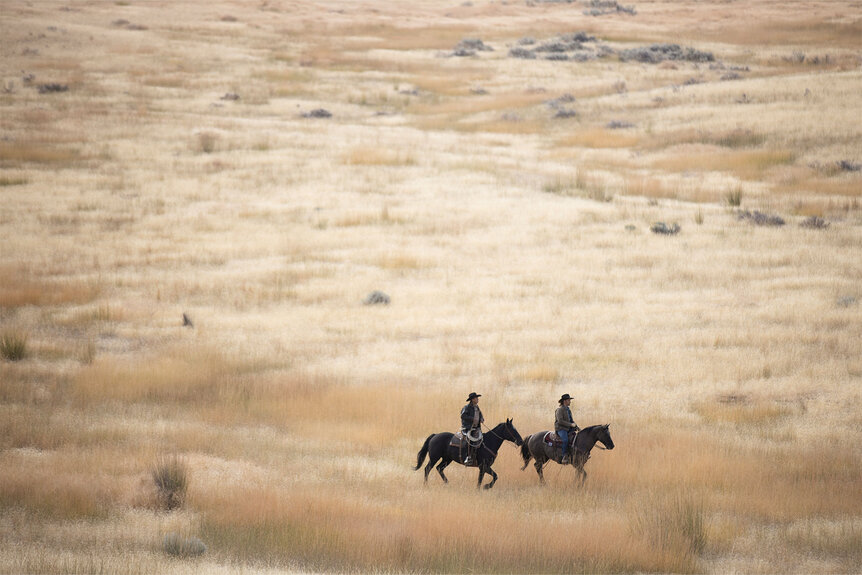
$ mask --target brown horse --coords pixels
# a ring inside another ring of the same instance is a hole
[[[579,473],[580,485],[584,485],[587,475],[583,467],[590,457],[590,452],[597,442],[601,442],[608,450],[614,449],[614,444],[609,432],[609,424],[591,426],[583,429],[578,432],[573,444],[571,463]],[[547,431],[542,431],[526,437],[521,447],[521,453],[524,463],[522,470],[526,468],[531,459],[535,458],[534,465],[540,478],[540,483],[544,485],[543,468],[547,461],[554,461],[558,463],[556,448],[545,443],[544,438]]]

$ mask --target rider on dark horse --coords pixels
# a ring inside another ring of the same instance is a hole
[[[461,433],[468,438],[468,455],[464,462],[464,466],[470,466],[473,462],[474,449],[471,443],[477,441],[481,438],[481,424],[485,421],[478,405],[478,398],[482,396],[472,391],[467,399],[468,404],[461,409]]]
[[[569,452],[569,432],[577,433],[579,430],[578,426],[574,423],[572,413],[570,407],[572,397],[567,393],[562,395],[559,401],[560,406],[555,410],[555,431],[562,441],[562,449],[563,453],[562,460],[562,464],[567,464],[571,462],[571,455]]]

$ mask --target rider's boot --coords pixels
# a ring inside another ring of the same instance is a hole
[[[571,457],[568,451],[564,451],[563,456],[561,462],[561,464],[566,465],[570,463],[571,463]]]

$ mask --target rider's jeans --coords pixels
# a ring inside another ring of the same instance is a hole
[[[555,433],[559,436],[563,443],[563,454],[566,454],[568,451],[568,430],[559,430]]]

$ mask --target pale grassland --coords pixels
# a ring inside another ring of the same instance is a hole
[[[637,15],[585,16],[585,3],[411,2],[345,1],[36,3],[3,2],[0,41],[0,333],[26,344],[23,356],[0,360],[0,573],[238,573],[362,572],[643,573],[854,573],[862,570],[862,394],[862,211],[862,89],[862,33],[854,2],[636,2]],[[491,492],[475,490],[476,471],[449,466],[450,485],[411,469],[428,433],[454,430],[465,396],[478,390],[489,427],[511,416],[523,436],[549,427],[559,395],[570,392],[579,425],[608,423],[617,448],[593,453],[584,489],[576,488],[574,471],[549,464],[545,489],[512,444],[503,444],[495,468],[501,478]],[[584,30],[611,52],[670,41],[714,53],[716,62],[624,63],[614,54],[585,62],[511,59],[509,48]],[[189,482],[180,509],[166,512],[151,471],[163,461],[181,461]],[[208,547],[202,558],[173,558],[164,549],[165,536],[197,537]],[[759,227],[736,218],[734,207],[783,216],[784,227]],[[450,52],[465,37],[480,38],[494,50],[462,58]],[[649,233],[656,221],[682,225],[676,237]],[[391,295],[389,306],[361,305],[373,289]],[[827,219],[827,230],[799,227],[810,214]],[[39,93],[39,84],[68,85],[67,91]],[[320,107],[333,113],[327,120],[306,116]],[[557,117],[560,104],[577,115]]]

